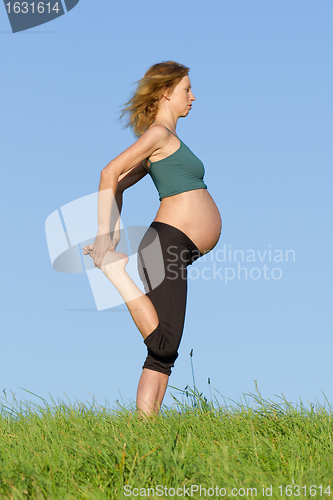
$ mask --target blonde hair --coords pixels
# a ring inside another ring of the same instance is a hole
[[[140,137],[149,127],[153,122],[156,116],[163,93],[167,90],[171,94],[174,89],[183,78],[188,75],[190,69],[183,65],[173,61],[165,61],[151,66],[147,71],[142,79],[136,82],[138,85],[131,99],[125,104],[120,117],[121,120],[124,115],[128,115],[128,120],[125,127],[131,127],[137,137]]]

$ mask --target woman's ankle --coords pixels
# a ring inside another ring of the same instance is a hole
[[[128,275],[125,269],[129,259],[127,255],[115,252],[107,252],[107,253],[102,262],[101,269],[103,272],[112,282],[118,278],[122,278],[124,275]],[[115,254],[113,255],[107,255],[109,254]]]

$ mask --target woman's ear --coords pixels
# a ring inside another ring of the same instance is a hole
[[[169,100],[171,95],[170,89],[167,88],[167,87],[163,90],[162,94],[161,99],[164,98],[167,100]]]

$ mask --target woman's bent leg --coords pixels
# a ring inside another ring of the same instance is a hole
[[[151,301],[136,285],[127,273],[125,267],[128,260],[127,255],[116,252],[107,252],[107,253],[101,264],[101,268],[104,273],[112,283],[121,295],[136,325],[144,339],[155,330],[159,322],[158,316],[155,308]]]

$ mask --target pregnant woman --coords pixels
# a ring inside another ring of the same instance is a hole
[[[135,143],[110,162],[101,172],[98,202],[98,231],[93,245],[84,246],[84,254],[92,257],[97,268],[101,269],[121,294],[140,333],[148,350],[137,390],[137,406],[139,414],[149,416],[158,412],[162,403],[172,368],[177,357],[184,326],[187,290],[187,266],[217,245],[221,232],[221,218],[217,207],[209,193],[203,180],[205,167],[176,134],[177,119],[188,116],[194,100],[187,67],[171,60],[153,65],[139,82],[135,93],[121,114],[129,116],[128,125],[132,127],[138,139]],[[140,276],[144,284],[145,295],[135,284],[126,272],[127,255],[115,251],[119,238],[120,217],[123,191],[142,179],[148,172],[159,193],[160,205],[154,220],[141,241],[138,252],[138,263]]]

